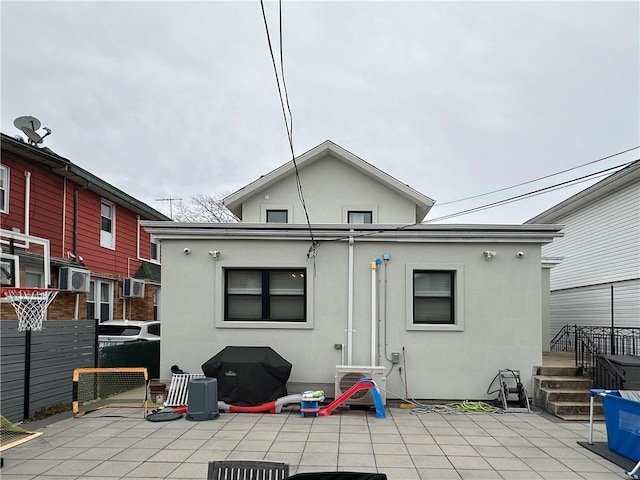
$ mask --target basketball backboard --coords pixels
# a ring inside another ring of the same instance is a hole
[[[50,250],[49,241],[50,240],[10,230],[0,229],[0,287],[34,287],[45,288],[51,286]]]

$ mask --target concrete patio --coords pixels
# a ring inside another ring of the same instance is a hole
[[[59,415],[54,423],[24,425],[45,432],[39,437],[3,452],[4,464],[1,474],[3,480],[47,480],[184,479],[205,480],[207,473],[207,462],[214,459],[266,459],[289,462],[292,473],[330,470],[384,472],[390,480],[413,479],[483,479],[522,480],[528,479],[597,480],[627,478],[620,467],[594,454],[576,443],[588,439],[588,422],[565,422],[545,414],[458,414],[418,413],[392,406],[387,408],[387,419],[376,418],[374,412],[358,410],[337,412],[328,417],[304,418],[294,409],[277,414],[221,414],[217,420],[191,422],[183,419],[155,424],[145,420],[141,409],[105,409],[74,419],[68,414]],[[594,428],[594,441],[606,441],[605,425],[599,421]]]

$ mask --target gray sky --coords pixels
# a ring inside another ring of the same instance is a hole
[[[450,205],[436,205],[524,182],[640,145],[640,8],[638,2],[284,2],[282,15],[285,75],[294,122],[294,143],[296,156],[329,139],[437,201],[427,219],[485,204],[639,158],[639,150],[557,177],[493,195]],[[169,206],[155,199],[234,191],[291,159],[259,2],[1,2],[2,133],[19,135],[12,123],[17,116],[33,115],[54,132],[43,143],[52,150],[166,214]],[[502,207],[446,220],[450,223],[521,223],[594,182],[590,182]],[[272,43],[278,54],[278,3],[266,3]]]

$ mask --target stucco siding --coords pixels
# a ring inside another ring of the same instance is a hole
[[[500,368],[520,369],[527,388],[531,388],[531,369],[541,363],[541,291],[540,246],[536,243],[511,243],[491,244],[459,242],[437,243],[364,241],[356,239],[354,249],[353,365],[369,365],[371,354],[371,262],[388,252],[391,257],[385,269],[383,263],[378,272],[378,312],[375,321],[380,337],[380,365],[392,366],[384,357],[394,352],[404,352],[409,395],[424,399],[485,399],[487,387]],[[201,372],[201,365],[227,345],[269,345],[293,364],[290,382],[333,384],[335,366],[341,363],[341,351],[334,346],[347,343],[348,241],[328,241],[321,244],[315,261],[305,259],[310,242],[304,240],[213,240],[163,239],[163,341],[161,347],[161,377],[168,378],[173,364],[193,373]],[[233,267],[307,267],[308,325],[280,328],[230,327],[223,319],[224,269]],[[457,299],[463,307],[464,327],[461,331],[419,331],[406,329],[412,314],[407,308],[407,265],[421,265],[432,268],[463,264],[458,281],[464,283],[463,298]],[[387,388],[396,395],[405,395],[396,367],[388,377]],[[481,253],[487,249],[498,250],[498,255],[488,262]],[[216,260],[207,253],[213,250],[221,252]],[[515,257],[518,251],[526,252],[523,258]],[[184,248],[190,248],[190,255],[184,255]]]
[[[344,162],[328,155],[299,170],[310,222],[314,224],[331,223],[346,223],[346,210],[373,210],[373,223],[392,224],[415,223],[416,204],[370,177],[363,174]],[[242,208],[242,218],[245,223],[265,223],[264,213],[266,209],[290,209],[289,223],[303,224],[307,222],[297,191],[295,176],[291,174],[243,203]]]
[[[543,247],[543,256],[564,256],[562,263],[553,269],[551,277],[551,291],[561,289],[634,279],[640,278],[640,183],[636,182],[627,187],[562,218],[554,222],[565,225],[563,237]]]

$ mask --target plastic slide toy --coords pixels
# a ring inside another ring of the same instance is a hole
[[[319,416],[329,416],[335,409],[341,405],[353,395],[357,392],[364,389],[370,389],[373,397],[376,409],[376,418],[386,418],[385,410],[379,390],[376,384],[373,380],[366,378],[362,378],[327,406],[320,409]]]

